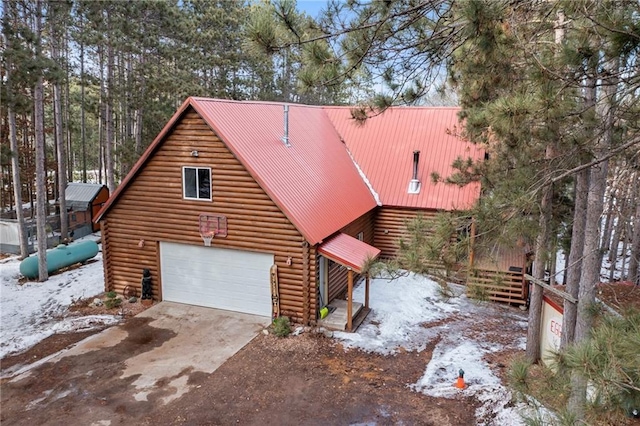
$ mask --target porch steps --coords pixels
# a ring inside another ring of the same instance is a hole
[[[324,319],[318,320],[318,325],[331,330],[345,331],[347,326],[347,300],[334,299],[328,306],[335,309],[326,317]],[[352,323],[352,330],[353,332],[364,319],[370,310],[371,309],[364,309],[363,303],[353,302]],[[358,318],[361,313],[363,313],[362,318]],[[368,311],[365,313],[362,311]]]
[[[362,307],[362,308],[357,315],[353,318],[352,323],[352,332],[355,332],[362,323],[366,318],[371,311],[371,309]]]

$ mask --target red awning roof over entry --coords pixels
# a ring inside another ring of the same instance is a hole
[[[364,265],[368,258],[376,258],[382,251],[364,242],[343,233],[339,233],[327,240],[318,247],[318,252],[324,256],[340,264],[351,268],[357,273],[361,273]]]

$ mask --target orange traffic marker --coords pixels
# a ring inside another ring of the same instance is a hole
[[[459,371],[459,375],[456,382],[455,387],[460,389],[464,389],[466,385],[465,386],[464,376],[464,372],[461,368]]]

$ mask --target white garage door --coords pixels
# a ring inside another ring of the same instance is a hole
[[[274,255],[244,251],[173,243],[160,242],[162,293],[164,300],[265,316],[271,316],[270,268],[274,262]]]

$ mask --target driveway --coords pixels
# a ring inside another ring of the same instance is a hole
[[[149,326],[176,332],[175,336],[164,342],[161,346],[152,348],[128,359],[125,363],[126,367],[120,378],[137,377],[133,384],[137,391],[134,396],[138,401],[147,399],[147,395],[160,385],[163,389],[176,388],[175,393],[166,396],[162,399],[163,403],[169,402],[190,390],[188,383],[189,374],[199,372],[210,374],[249,342],[265,327],[270,323],[269,318],[215,309],[168,302],[163,302],[141,313],[138,317],[151,319]],[[114,340],[126,338],[126,334],[121,329],[115,328],[107,330],[103,333],[77,347],[79,351],[91,350],[98,345],[111,344]],[[117,336],[109,336],[111,330]]]
[[[212,373],[256,336],[270,322],[270,318],[162,301],[121,325],[107,329],[82,341],[72,348],[51,357],[8,380],[3,387],[3,400],[15,392],[15,397],[24,398],[23,409],[35,414],[50,404],[57,404],[67,399],[71,400],[83,395],[91,395],[105,402],[105,410],[97,410],[87,419],[81,404],[71,409],[79,409],[78,415],[97,425],[113,417],[110,411],[121,401],[120,410],[127,410],[125,401],[150,402],[155,406],[167,404],[198,386],[198,378]],[[11,414],[3,410],[1,421],[15,423],[38,421],[43,419],[24,417],[11,419]]]

